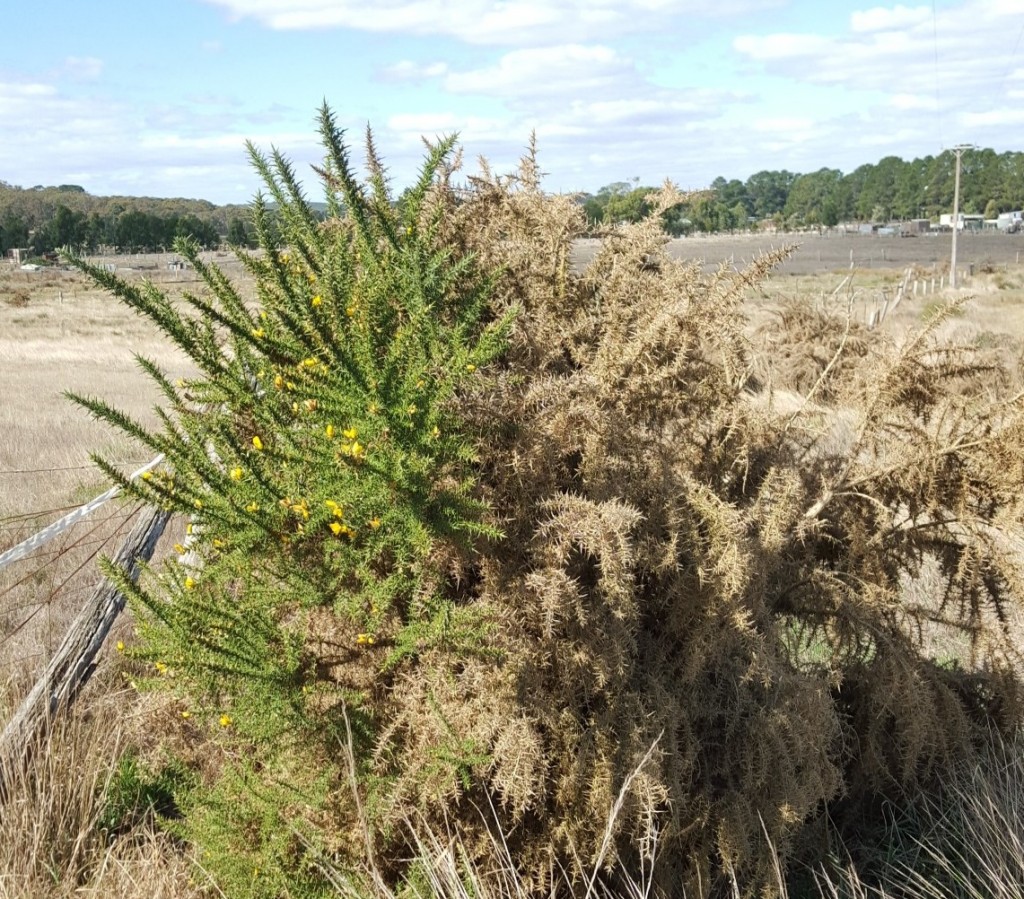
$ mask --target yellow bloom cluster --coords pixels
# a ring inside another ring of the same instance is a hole
[[[301,499],[293,502],[289,496],[279,500],[279,504],[304,520],[309,520],[310,513],[307,499]]]
[[[376,642],[375,638],[372,634],[366,633],[359,633],[356,638],[356,643],[359,645],[366,645],[373,646]]]
[[[252,444],[254,448],[258,451],[262,451],[264,449],[264,445],[262,439],[257,435],[252,437]]]

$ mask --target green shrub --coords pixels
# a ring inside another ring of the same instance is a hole
[[[191,553],[130,587],[146,657],[209,732],[210,787],[189,806],[184,829],[203,850],[203,863],[231,895],[319,895],[334,888],[339,870],[397,886],[409,872],[410,825],[459,836],[469,863],[486,863],[497,823],[527,891],[546,891],[556,870],[648,871],[668,894],[711,895],[740,884],[746,893],[776,882],[773,843],[783,864],[843,795],[847,811],[935,775],[992,724],[1008,728],[1019,718],[1006,626],[1023,581],[1012,541],[1020,529],[1024,431],[1020,398],[983,400],[962,387],[988,373],[967,348],[942,348],[933,335],[948,308],[898,348],[860,334],[853,345],[826,316],[798,317],[801,341],[826,333],[833,357],[795,365],[775,332],[766,353],[748,339],[742,302],[784,256],[765,256],[740,275],[667,258],[659,216],[680,199],[670,188],[650,197],[651,217],[608,236],[586,271],[573,270],[570,251],[585,224],[573,198],[544,194],[532,152],[512,177],[483,173],[456,190],[451,140],[431,148],[419,182],[396,209],[371,140],[369,184],[356,181],[329,111],[322,112],[328,218],[318,223],[283,157],[252,155],[278,211],[283,249],[267,229],[268,202],[257,200],[253,222],[263,253],[239,256],[257,282],[254,308],[191,245],[180,246],[207,286],[184,316],[154,286],[135,287],[99,270],[82,267],[157,325],[203,373],[179,385],[142,361],[165,396],[162,431],[150,432],[98,399],[78,401],[169,460],[152,478],[128,485],[112,466],[99,462],[131,494],[191,516]],[[936,664],[930,628],[943,628],[965,647],[963,666]],[[940,573],[913,603],[905,590],[928,564]],[[775,403],[775,385],[806,391],[794,408]]]

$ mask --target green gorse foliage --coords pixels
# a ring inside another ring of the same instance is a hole
[[[471,255],[438,246],[435,219],[423,214],[424,200],[453,147],[453,138],[431,147],[417,184],[398,213],[370,143],[372,177],[367,188],[356,181],[332,113],[324,107],[319,124],[327,154],[321,173],[331,214],[320,222],[306,200],[289,163],[277,151],[268,158],[248,148],[276,208],[283,248],[269,226],[269,201],[257,197],[253,217],[262,253],[238,255],[258,284],[258,302],[247,304],[218,267],[204,263],[194,242],[177,245],[206,286],[177,309],[152,283],[136,286],[76,259],[78,266],[145,317],[186,353],[201,374],[173,384],[151,361],[138,359],[163,396],[162,430],[149,430],[99,399],[71,396],[93,413],[167,458],[160,471],[131,483],[101,457],[96,463],[129,494],[189,517],[187,552],[143,588],[124,583],[138,615],[143,655],[234,735],[260,746],[294,747],[315,732],[324,746],[339,740],[339,709],[359,709],[364,698],[360,690],[339,690],[332,666],[350,664],[366,668],[365,681],[436,644],[472,653],[485,624],[452,604],[438,560],[449,554],[471,554],[475,542],[501,537],[474,488],[474,445],[454,413],[454,398],[480,381],[488,365],[502,353],[515,310],[494,318],[488,304],[490,282]],[[367,735],[371,724],[363,719],[356,730]]]

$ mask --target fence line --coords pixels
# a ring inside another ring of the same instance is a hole
[[[95,669],[97,656],[109,631],[125,605],[126,599],[105,577],[97,587],[91,599],[76,618],[43,674],[0,734],[0,797],[4,792],[10,778],[26,760],[48,730],[57,715],[70,706]],[[140,563],[149,561],[170,514],[150,508],[141,516],[112,561],[113,565],[122,569],[133,582],[138,576]]]
[[[115,486],[5,552],[0,555],[0,569],[27,556],[59,535],[113,498],[120,494],[122,488]],[[131,474],[128,479],[133,480],[141,476],[161,463],[165,457],[162,453],[148,463]]]

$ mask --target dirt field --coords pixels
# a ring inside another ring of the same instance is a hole
[[[834,272],[849,269],[851,265],[861,269],[901,269],[912,266],[939,272],[948,271],[952,234],[933,234],[903,238],[896,236],[869,236],[831,231],[824,234],[808,233],[749,235],[728,235],[682,238],[669,241],[669,252],[677,258],[702,259],[709,268],[725,262],[741,267],[761,253],[787,245],[797,245],[793,255],[779,269],[779,275],[799,275]],[[1009,235],[1000,233],[964,234],[958,235],[958,269],[1001,267],[1020,263],[1024,245],[1024,234]],[[592,258],[598,244],[595,239],[579,243],[578,261],[584,264]]]

